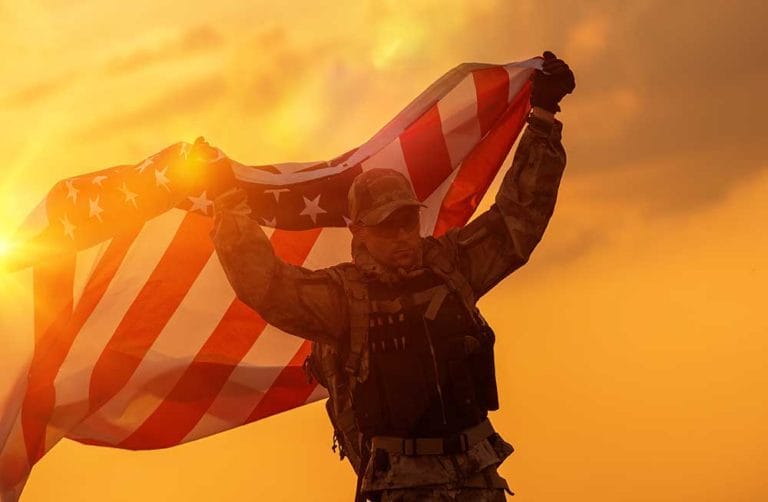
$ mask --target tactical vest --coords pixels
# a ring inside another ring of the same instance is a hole
[[[349,301],[350,330],[337,346],[315,342],[305,364],[309,373],[330,392],[326,408],[334,428],[334,451],[338,443],[340,459],[347,457],[358,475],[365,455],[366,439],[374,435],[433,436],[455,432],[479,422],[489,410],[499,409],[494,370],[493,351],[494,335],[476,308],[474,295],[470,285],[442,246],[433,238],[425,240],[424,261],[427,270],[423,276],[409,284],[413,291],[398,295],[389,294],[379,283],[367,281],[353,264],[343,264],[329,269],[343,288]],[[437,315],[441,307],[445,311],[441,317]]]

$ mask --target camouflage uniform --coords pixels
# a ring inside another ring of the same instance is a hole
[[[355,253],[353,262],[315,271],[287,264],[275,257],[269,240],[256,222],[250,218],[243,198],[218,199],[213,239],[222,265],[239,298],[258,312],[268,322],[287,332],[344,351],[341,345],[349,344],[350,309],[339,274],[350,268],[360,272],[364,279],[388,291],[398,289],[402,283],[381,271],[364,251]],[[505,175],[493,207],[462,228],[453,228],[437,239],[423,239],[425,249],[436,249],[460,273],[476,301],[510,273],[525,263],[542,236],[553,210],[566,158],[560,139],[562,124],[556,121],[552,124],[532,117],[521,138],[511,167]],[[436,454],[417,454],[392,450],[381,456],[377,447],[360,469],[363,491],[369,499],[385,501],[430,500],[503,500],[506,483],[496,472],[496,468],[512,451],[512,447],[494,432],[457,452]],[[461,432],[461,428],[484,421],[487,410],[496,408],[478,399],[473,417],[447,420],[443,409],[443,422],[452,424],[432,435],[431,425],[403,429],[393,426],[390,435],[400,437],[431,437],[446,433]],[[388,428],[365,428],[365,409],[357,409],[355,417],[367,446],[373,444],[367,430],[380,434]],[[372,352],[373,337],[362,350],[366,373],[375,374],[376,354]],[[407,385],[397,389],[404,403],[408,401]],[[385,374],[379,379],[386,381],[389,375]],[[439,384],[436,369],[434,379]]]

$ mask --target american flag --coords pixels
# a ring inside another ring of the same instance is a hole
[[[21,243],[11,270],[2,277],[2,285],[17,300],[0,304],[0,336],[30,340],[30,355],[2,373],[0,392],[0,501],[17,501],[34,464],[62,438],[98,445],[130,449],[164,448],[214,434],[327,397],[323,388],[307,380],[301,366],[310,349],[310,343],[274,328],[238,300],[227,281],[210,241],[213,208],[210,173],[230,172],[248,192],[254,216],[266,227],[278,257],[314,269],[350,259],[350,234],[347,228],[346,193],[355,174],[381,166],[402,171],[424,205],[422,235],[436,235],[468,221],[510,151],[529,111],[530,77],[541,61],[537,58],[505,65],[461,64],[437,80],[367,142],[330,161],[251,166],[241,164],[218,152],[201,158],[191,143],[177,143],[134,165],[124,165],[59,181],[20,229]]]

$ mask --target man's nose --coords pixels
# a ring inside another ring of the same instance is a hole
[[[412,233],[412,228],[411,230],[401,227],[397,229],[396,238],[398,240],[407,240],[411,237]]]

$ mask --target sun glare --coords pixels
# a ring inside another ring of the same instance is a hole
[[[10,254],[11,249],[11,245],[10,241],[4,238],[0,237],[0,260],[9,254]]]
[[[11,239],[6,237],[0,236],[0,274],[7,270],[6,268],[11,264],[13,251],[13,245]]]

